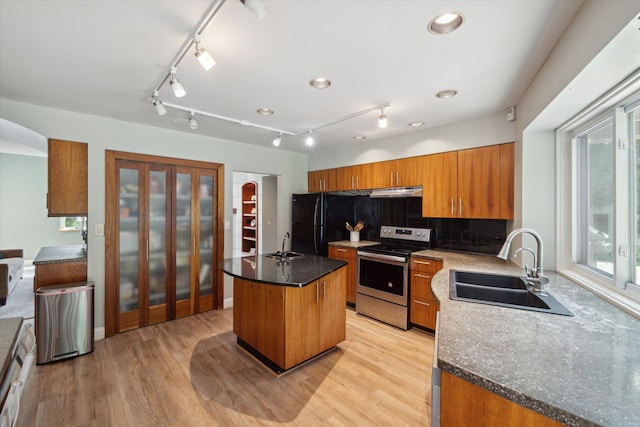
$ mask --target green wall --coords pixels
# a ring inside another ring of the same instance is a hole
[[[82,244],[82,240],[79,232],[59,232],[59,218],[48,218],[46,206],[47,182],[47,158],[0,153],[0,248],[5,249],[23,248],[25,259],[33,259],[42,246],[67,245],[73,245]]]

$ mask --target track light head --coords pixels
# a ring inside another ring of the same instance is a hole
[[[381,112],[378,123],[379,128],[386,128],[388,124],[387,118],[385,114],[384,113],[384,108],[383,108],[379,111]]]
[[[182,85],[176,77],[177,71],[175,67],[172,67],[170,72],[171,74],[170,84],[173,90],[175,96],[179,98],[184,96],[186,95],[186,91],[184,89]]]
[[[159,98],[159,92],[154,90],[154,94],[152,98],[152,102],[158,114],[158,115],[162,116],[166,114],[168,112],[162,102]]]
[[[203,47],[199,47],[201,42],[198,36],[194,40],[196,48],[195,56],[198,60],[202,67],[207,71],[211,69],[212,67],[216,65],[215,61],[209,53]]]
[[[308,135],[305,139],[305,143],[307,146],[311,146],[314,145],[315,142],[313,137],[312,135],[312,131],[310,130]]]
[[[282,133],[279,133],[281,134],[272,141],[272,142],[275,147],[278,147],[280,144],[282,140]]]
[[[262,0],[240,0],[242,4],[256,16],[260,20],[262,20],[266,14],[267,11],[266,6]]]
[[[195,113],[193,112],[190,113],[189,123],[189,127],[193,130],[197,130],[198,128],[198,123],[195,117]]]

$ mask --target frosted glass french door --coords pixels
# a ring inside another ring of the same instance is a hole
[[[171,208],[169,188],[171,177],[167,166],[119,160],[117,170],[120,211],[118,223],[118,245],[119,261],[118,265],[119,319],[118,331],[123,331],[160,322],[167,320],[170,279],[168,256],[171,245],[169,239],[171,222],[168,218]]]
[[[200,312],[213,309],[214,305],[214,286],[216,268],[214,262],[216,255],[218,249],[214,237],[215,213],[217,210],[215,203],[217,199],[216,192],[216,184],[213,172],[199,169],[198,174],[199,179],[198,228],[199,254],[198,255],[198,275],[197,279],[198,287],[198,296],[196,310]]]
[[[176,318],[187,316],[195,312],[195,301],[194,297],[195,285],[193,278],[193,267],[196,241],[194,234],[194,219],[195,213],[192,208],[194,201],[194,177],[189,169],[178,168],[176,173],[175,186],[176,201],[175,208],[175,242],[176,246],[175,263]]]
[[[174,233],[176,245],[175,264],[176,318],[211,309],[214,307],[214,281],[216,276],[214,262],[217,248],[214,240],[215,185],[213,172],[198,168],[176,167],[175,178],[175,208],[176,216]]]

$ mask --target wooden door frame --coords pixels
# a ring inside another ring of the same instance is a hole
[[[116,160],[124,160],[151,163],[157,163],[178,166],[195,167],[215,171],[217,195],[215,216],[216,220],[215,233],[216,233],[215,258],[218,266],[224,257],[224,164],[186,159],[159,156],[109,150],[105,150],[105,176],[106,180],[105,191],[105,337],[116,335],[118,323],[117,319],[119,307],[116,270],[114,266],[118,263],[117,248],[117,236],[115,232],[119,215],[119,203],[115,203],[119,198],[119,189],[116,184]],[[222,309],[224,300],[224,287],[223,274],[220,269],[216,269],[216,285],[214,291],[215,309]]]

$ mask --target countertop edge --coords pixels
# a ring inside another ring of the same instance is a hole
[[[325,268],[322,272],[312,276],[306,282],[299,282],[277,283],[273,281],[266,280],[253,277],[250,277],[235,273],[225,268],[224,265],[226,260],[223,260],[219,267],[224,273],[232,277],[273,286],[292,287],[302,288],[310,284],[316,280],[341,268],[347,266],[347,262],[340,260],[331,260],[334,264],[333,266]]]
[[[85,261],[87,260],[87,253],[82,245],[71,245],[67,246],[56,246],[42,247],[36,256],[33,261],[33,265],[39,265],[63,263]]]
[[[528,409],[554,420],[570,426],[593,427],[602,427],[600,424],[594,423],[568,411],[546,402],[542,401],[475,373],[440,358],[438,358],[438,367],[447,372],[470,383],[495,394]]]
[[[328,243],[329,246],[341,247],[352,248],[357,248],[375,245],[380,244],[380,242],[374,241],[361,241],[355,242],[348,240],[344,240],[340,241],[333,241]]]

